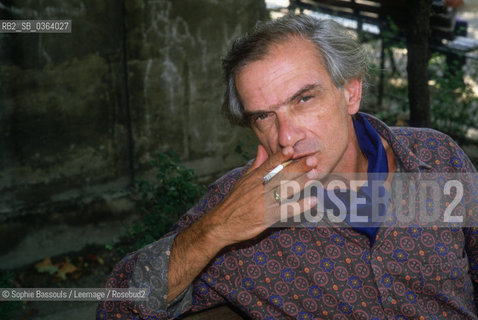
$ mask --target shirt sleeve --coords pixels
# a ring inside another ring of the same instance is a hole
[[[213,208],[222,201],[233,185],[242,175],[245,170],[236,169],[220,179],[210,186],[205,196],[179,220],[170,232],[159,240],[148,245],[141,249],[126,256],[115,266],[107,281],[106,288],[145,288],[148,299],[143,301],[101,301],[97,309],[97,319],[145,319],[149,317],[159,319],[172,319],[190,310],[197,311],[223,303],[222,299],[196,299],[194,290],[203,285],[209,285],[199,276],[196,280],[171,302],[167,302],[168,284],[168,274],[170,251],[175,238],[179,233],[197,220],[206,212]]]
[[[455,161],[451,161],[451,164],[458,167],[460,174],[464,175],[460,180],[465,183],[464,194],[464,199],[466,207],[466,211],[469,213],[464,228],[466,254],[468,258],[469,266],[469,272],[474,290],[474,297],[473,297],[476,308],[478,309],[478,174],[475,167],[469,158],[459,146],[450,139],[449,143],[454,151],[453,157]]]
[[[134,271],[129,283],[129,287],[146,289],[146,295],[149,299],[142,301],[133,301],[131,305],[133,312],[139,315],[143,318],[154,316],[160,319],[173,318],[189,310],[192,305],[192,295],[193,285],[189,286],[179,295],[172,301],[169,304],[167,300],[168,286],[168,274],[170,252],[174,239],[180,231],[175,231],[155,242],[141,249],[137,257]]]
[[[475,170],[472,174],[471,192],[467,195],[465,195],[469,200],[467,210],[471,216],[468,220],[467,226],[464,228],[466,253],[468,257],[469,265],[469,272],[474,289],[474,301],[477,311],[478,309],[478,175]]]

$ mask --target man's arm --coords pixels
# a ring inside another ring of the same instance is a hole
[[[191,284],[194,279],[218,253],[222,249],[230,245],[253,238],[261,233],[273,223],[279,220],[279,203],[270,195],[266,195],[266,189],[263,183],[263,177],[276,166],[290,159],[293,153],[292,148],[287,148],[269,158],[264,148],[259,146],[257,156],[253,164],[242,179],[237,182],[229,194],[222,202],[177,236],[173,244],[170,255],[168,274],[168,301],[170,302]],[[293,171],[298,182],[304,185],[306,180],[313,176],[313,171],[307,179],[306,174],[316,165],[315,158],[309,160],[304,159],[289,167],[289,179]],[[315,205],[315,199],[303,199],[301,205],[302,211],[308,210]],[[277,218],[266,219],[265,214],[277,214]],[[274,182],[270,182],[272,188],[280,186],[273,185],[279,183],[280,177]]]
[[[183,290],[187,288],[194,279],[222,248],[219,242],[215,240],[212,234],[208,228],[208,219],[203,217],[193,224],[187,229],[176,236],[171,249],[168,274],[168,294],[167,299],[169,303],[180,294]]]
[[[267,228],[265,216],[267,207],[268,221],[274,210],[278,213],[279,203],[271,193],[271,188],[278,188],[281,179],[280,175],[269,182],[265,189],[262,179],[265,174],[278,164],[290,159],[292,150],[269,157],[262,146],[260,146],[255,162],[243,176],[230,187],[225,181],[220,181],[210,187],[206,196],[201,200],[199,205],[191,209],[180,220],[173,230],[159,240],[126,257],[117,264],[107,282],[108,288],[147,288],[149,298],[145,301],[106,301],[99,304],[97,311],[97,319],[116,319],[118,314],[132,319],[136,316],[144,317],[153,316],[162,319],[175,317],[193,308],[197,310],[214,305],[220,301],[202,301],[193,307],[193,291],[192,282],[197,277],[220,250],[228,245],[252,238]],[[287,167],[282,177],[286,176],[290,179],[304,183],[304,172],[308,172],[316,163],[303,159]],[[312,207],[315,203],[311,202],[303,210]]]

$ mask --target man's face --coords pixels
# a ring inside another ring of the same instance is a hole
[[[351,115],[358,111],[361,95],[361,80],[352,80],[345,84],[343,89],[335,87],[320,59],[319,53],[312,43],[300,38],[291,38],[281,44],[272,46],[264,58],[246,65],[236,76],[237,90],[253,129],[261,143],[270,155],[288,146],[294,147],[294,159],[310,156],[318,159],[316,168],[319,173],[340,172],[352,172],[357,150]]]

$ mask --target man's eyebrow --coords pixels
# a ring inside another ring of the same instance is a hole
[[[323,86],[317,83],[312,83],[314,84],[308,84],[304,86],[297,91],[283,102],[276,105],[277,106],[288,104],[295,100],[303,94],[311,90],[317,89],[321,90]],[[271,112],[271,110],[257,110],[255,111],[244,111],[244,115],[247,117],[250,117],[257,114],[266,113]]]
[[[313,84],[309,84],[304,86],[295,93],[290,97],[288,98],[284,104],[287,104],[295,100],[303,94],[308,91],[315,89],[320,89],[323,87],[319,84],[315,83]]]

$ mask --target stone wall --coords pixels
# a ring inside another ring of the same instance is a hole
[[[251,134],[243,129],[232,129],[219,113],[223,88],[221,79],[220,58],[226,51],[232,40],[266,16],[265,2],[254,0],[124,0],[76,0],[70,1],[0,0],[0,16],[4,19],[72,19],[72,34],[0,34],[0,268],[9,268],[66,251],[80,249],[85,243],[114,241],[131,219],[134,205],[128,198],[128,188],[137,176],[144,175],[156,150],[175,149],[184,161],[201,175],[210,177],[242,163],[241,156],[233,151],[239,140]]]

